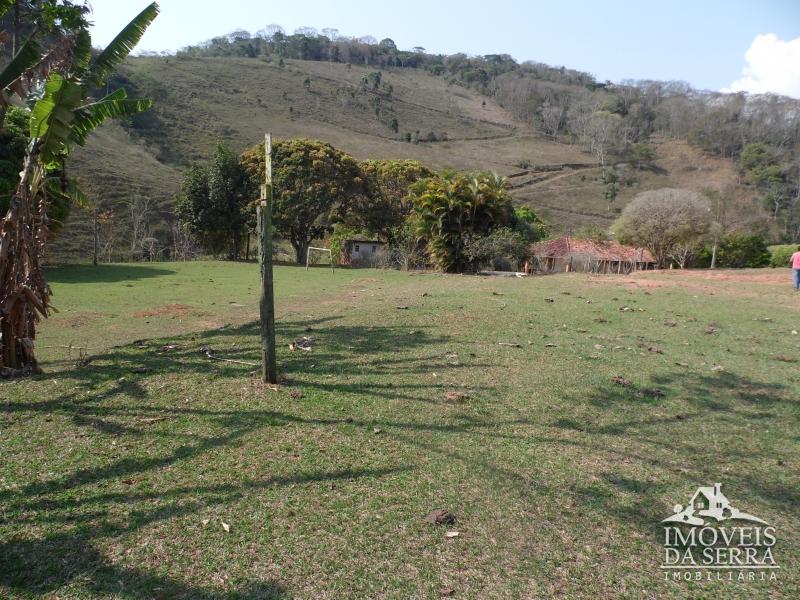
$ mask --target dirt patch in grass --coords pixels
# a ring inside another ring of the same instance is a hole
[[[746,269],[742,270],[665,270],[637,272],[623,277],[611,275],[597,275],[590,278],[593,282],[610,283],[636,290],[674,289],[679,288],[690,293],[754,298],[775,297],[776,287],[789,289],[790,280],[788,270],[758,269]]]
[[[83,312],[59,318],[59,322],[62,327],[71,328],[76,328],[83,327],[92,323],[98,319],[108,315],[106,313],[96,312]]]
[[[644,271],[633,274],[628,277],[631,282],[656,287],[660,285],[681,284],[692,281],[725,282],[768,284],[780,285],[787,283],[788,271],[771,269],[715,270],[714,271],[698,269],[699,270],[670,270]]]
[[[169,304],[135,312],[133,316],[138,318],[155,317],[178,316],[186,316],[189,314],[190,308],[187,304]]]

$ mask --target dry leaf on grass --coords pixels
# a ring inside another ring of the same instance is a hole
[[[455,515],[447,509],[435,509],[428,514],[423,520],[426,522],[433,524],[450,524],[455,522]]]
[[[611,378],[612,382],[618,385],[625,387],[631,386],[632,382],[629,380],[619,375],[616,375]]]
[[[449,531],[445,533],[445,537],[448,538],[454,538],[459,536],[460,534],[460,532],[456,531]]]
[[[227,523],[223,521],[221,523],[222,527],[225,532],[229,532],[230,530],[230,525]]]
[[[450,391],[445,394],[445,400],[453,402],[460,402],[464,401],[470,397],[467,393],[458,391]]]

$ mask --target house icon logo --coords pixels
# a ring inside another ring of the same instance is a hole
[[[720,483],[715,483],[714,487],[699,487],[690,500],[686,507],[678,504],[673,507],[674,514],[662,520],[662,523],[677,523],[695,526],[703,526],[706,522],[705,518],[714,519],[718,522],[735,519],[767,525],[765,521],[750,514],[741,511],[732,506],[729,500],[722,492]]]
[[[773,554],[777,539],[775,528],[760,518],[737,509],[722,492],[720,482],[710,486],[699,487],[685,506],[678,504],[673,507],[673,514],[661,521],[664,532],[664,553],[661,568],[665,581],[722,581],[739,583],[761,581],[777,582],[777,574],[780,569]]]

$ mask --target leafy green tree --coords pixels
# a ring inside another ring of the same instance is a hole
[[[411,186],[420,179],[432,176],[433,172],[416,160],[365,160],[359,164],[365,182],[363,193],[355,196],[346,204],[341,205],[339,219],[356,229],[368,232],[391,243],[393,231],[400,226],[411,212],[412,204],[408,196]]]
[[[322,141],[305,139],[275,140],[272,149],[273,201],[273,223],[277,231],[289,241],[295,251],[297,263],[302,263],[305,259],[307,250],[312,240],[322,237],[330,227],[333,211],[346,212],[346,205],[355,198],[365,193],[364,181],[357,161],[347,154]],[[264,180],[265,163],[263,146],[259,145],[244,152],[242,159],[249,176],[258,184]]]
[[[512,216],[512,229],[517,232],[523,235],[528,244],[536,242],[545,238],[548,234],[549,228],[545,222],[528,206],[518,206],[514,208]]]
[[[775,151],[766,144],[761,142],[746,144],[740,154],[739,164],[742,171],[752,183],[762,183],[768,181],[775,173],[774,169],[778,166],[778,158]]]
[[[648,166],[655,160],[656,156],[655,150],[649,144],[643,143],[634,143],[629,150],[630,160],[636,164],[637,170],[641,170],[642,166]]]
[[[208,163],[192,165],[184,176],[181,192],[175,203],[175,213],[184,230],[197,240],[206,252],[217,255],[225,253],[229,260],[237,260],[248,225],[247,205],[253,194],[252,181],[236,154],[223,144],[218,144],[214,156]]]
[[[764,192],[764,201],[767,209],[771,211],[773,218],[777,218],[780,211],[785,208],[791,194],[789,182],[789,174],[791,167],[783,162],[779,151],[764,143],[759,142],[745,145],[742,151],[739,162],[740,167],[748,182]]]
[[[50,229],[49,208],[53,195],[76,196],[61,177],[51,177],[55,173],[63,173],[64,162],[74,144],[83,145],[90,133],[107,118],[126,117],[150,108],[150,100],[129,100],[121,88],[99,99],[92,98],[91,94],[104,86],[105,80],[134,47],[158,12],[158,6],[154,3],[147,7],[125,27],[103,51],[93,56],[88,28],[81,28],[68,39],[69,50],[58,63],[41,64],[47,59],[18,62],[28,41],[0,73],[0,89],[5,99],[12,89],[34,102],[29,121],[29,142],[18,185],[5,216],[0,223],[0,352],[0,366],[31,372],[40,372],[34,353],[35,326],[40,317],[49,315],[51,291],[45,280],[40,263]],[[29,98],[27,92],[13,83],[15,79],[28,76],[37,64],[48,75],[40,96]],[[0,4],[0,17],[10,5],[8,1]]]
[[[417,236],[426,242],[428,252],[433,263],[440,269],[447,272],[462,272],[469,260],[464,253],[465,242],[469,236],[486,234],[495,228],[507,225],[512,221],[513,210],[510,197],[505,187],[505,180],[492,173],[469,175],[453,172],[444,173],[421,180],[412,186],[411,197],[413,205],[412,221]]]
[[[717,251],[716,260],[717,266],[724,268],[757,268],[769,266],[771,261],[771,254],[768,247],[766,238],[762,235],[741,233],[734,233],[725,236],[720,240]],[[705,247],[699,258],[701,264],[706,264],[710,257],[712,251],[711,247]]]
[[[11,107],[6,115],[6,125],[0,132],[0,213],[5,213],[8,208],[11,197],[17,186],[19,179],[19,174],[22,170],[28,141],[29,119],[28,112],[19,108]]]

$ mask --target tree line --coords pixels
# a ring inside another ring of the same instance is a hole
[[[342,239],[343,232],[387,242],[391,255],[428,264],[445,271],[465,271],[505,261],[510,265],[523,259],[530,244],[545,235],[545,226],[530,209],[514,209],[504,179],[492,173],[434,172],[415,160],[358,160],[326,143],[318,140],[288,139],[273,142],[272,173],[274,188],[273,223],[278,235],[292,245],[297,263],[302,263],[312,241],[323,238]],[[250,148],[238,156],[221,143],[208,163],[194,163],[187,171],[175,207],[179,224],[204,253],[234,259],[247,255],[254,230],[260,183],[264,180],[265,158],[262,146]]]
[[[268,57],[371,65],[382,68],[415,68],[446,79],[451,84],[469,87],[495,99],[502,106],[553,138],[579,144],[594,156],[600,166],[619,159],[647,165],[653,154],[647,143],[654,136],[681,139],[706,152],[740,162],[744,180],[771,213],[782,241],[800,241],[800,100],[774,95],[727,94],[696,90],[684,82],[637,81],[601,82],[588,73],[529,61],[520,63],[505,53],[481,56],[431,54],[419,47],[403,51],[389,38],[378,41],[370,36],[358,38],[344,37],[336,30],[303,27],[288,35],[279,25],[271,25],[253,34],[240,30],[179,51],[177,56],[215,56]],[[756,144],[763,160],[769,159],[775,168],[768,180],[752,176],[747,150]]]

